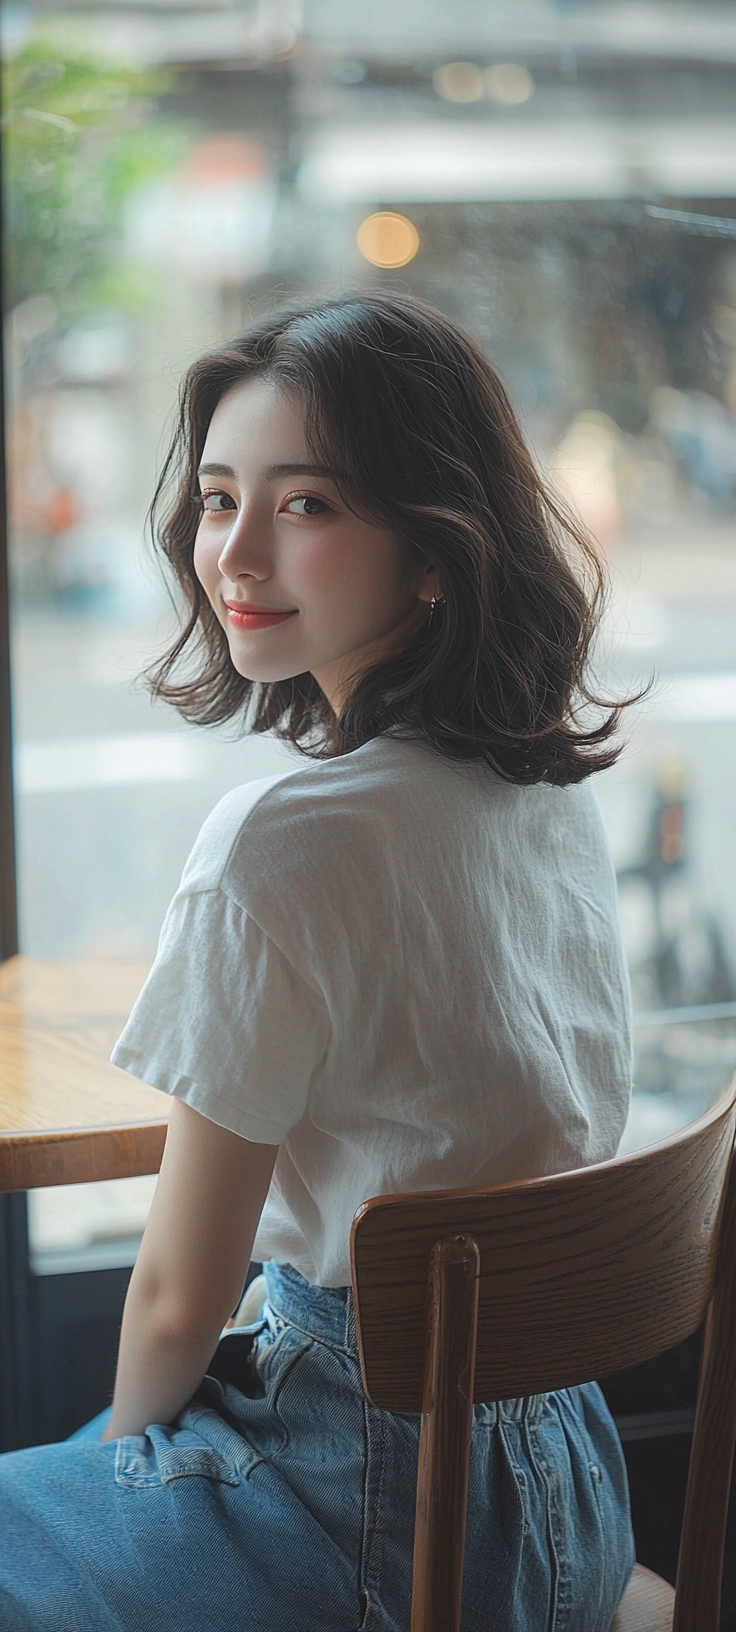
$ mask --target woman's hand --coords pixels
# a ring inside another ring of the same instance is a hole
[[[149,1423],[171,1424],[199,1387],[224,1328],[235,1324],[230,1315],[242,1294],[258,1222],[266,1198],[279,1146],[255,1144],[217,1125],[182,1101],[174,1099],[163,1159],[149,1218],[128,1289],[122,1325],[112,1415],[103,1440],[144,1432]]]

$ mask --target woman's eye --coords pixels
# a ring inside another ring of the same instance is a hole
[[[298,495],[287,501],[286,509],[293,514],[305,516],[319,515],[330,509],[326,502],[312,495]],[[302,506],[302,509],[293,509],[292,506]]]
[[[235,508],[235,502],[230,495],[221,491],[211,490],[206,490],[200,495],[204,511],[211,513],[219,513],[227,509]]]

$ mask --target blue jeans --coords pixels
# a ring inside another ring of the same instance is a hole
[[[365,1401],[360,1378],[352,1291],[311,1287],[292,1267],[267,1264],[268,1297],[258,1323],[223,1336],[202,1385],[173,1426],[150,1425],[145,1433],[101,1444],[108,1410],[63,1442],[0,1456],[0,1625],[4,1632],[404,1632],[409,1624],[419,1417],[380,1412]],[[624,1461],[614,1425],[597,1384],[541,1396],[476,1406],[473,1431],[462,1618],[463,1632],[485,1632],[489,1625],[515,1632],[606,1632],[635,1562]]]

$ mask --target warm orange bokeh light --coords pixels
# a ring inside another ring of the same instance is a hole
[[[357,242],[360,252],[371,264],[388,269],[394,269],[405,265],[415,257],[420,243],[419,235],[413,223],[403,216],[392,212],[377,212],[364,220],[358,230]]]

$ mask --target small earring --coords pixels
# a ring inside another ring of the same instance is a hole
[[[431,608],[427,626],[428,629],[431,624],[436,604],[444,604],[444,598],[439,599],[434,596],[431,599]]]

